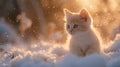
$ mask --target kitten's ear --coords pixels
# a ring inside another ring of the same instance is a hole
[[[68,9],[64,8],[64,13],[66,17],[68,17],[72,15],[72,11],[71,13]]]
[[[91,22],[91,16],[90,16],[88,11],[86,9],[82,9],[80,13],[81,19],[85,20],[83,21],[87,21]]]

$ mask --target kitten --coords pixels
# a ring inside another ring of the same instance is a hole
[[[76,14],[78,13],[73,13],[66,9],[64,9],[65,18],[66,22],[65,26],[66,30],[71,36],[70,40],[69,45],[70,52],[78,56],[84,56],[94,53],[100,53],[101,49],[100,48],[100,42],[93,29],[92,28],[92,19],[90,15],[86,9],[83,9],[79,12],[81,13]]]

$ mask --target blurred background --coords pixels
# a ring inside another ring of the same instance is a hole
[[[31,42],[43,40],[51,42],[63,43],[67,42],[66,41],[67,34],[65,33],[64,26],[65,20],[64,22],[64,17],[63,8],[67,8],[69,10],[73,12],[80,12],[81,8],[85,8],[89,11],[93,18],[93,24],[97,31],[99,31],[102,38],[104,42],[108,42],[111,40],[110,37],[111,33],[115,27],[119,26],[120,22],[120,0],[0,0],[0,44],[2,44],[10,42],[15,43],[17,39],[18,41],[21,40],[22,40],[26,42]]]

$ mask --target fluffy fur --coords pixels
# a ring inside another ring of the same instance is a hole
[[[65,26],[66,30],[71,36],[69,43],[69,46],[70,52],[78,56],[84,56],[95,53],[100,53],[101,51],[100,46],[100,42],[94,31],[91,26],[92,26],[92,22],[93,22],[91,17],[87,10],[85,9],[83,9],[79,12],[81,13],[73,13],[66,9],[64,9],[65,19],[66,21]]]

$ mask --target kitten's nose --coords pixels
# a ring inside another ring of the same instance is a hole
[[[73,33],[73,29],[69,31],[71,32],[70,33],[72,34]]]

